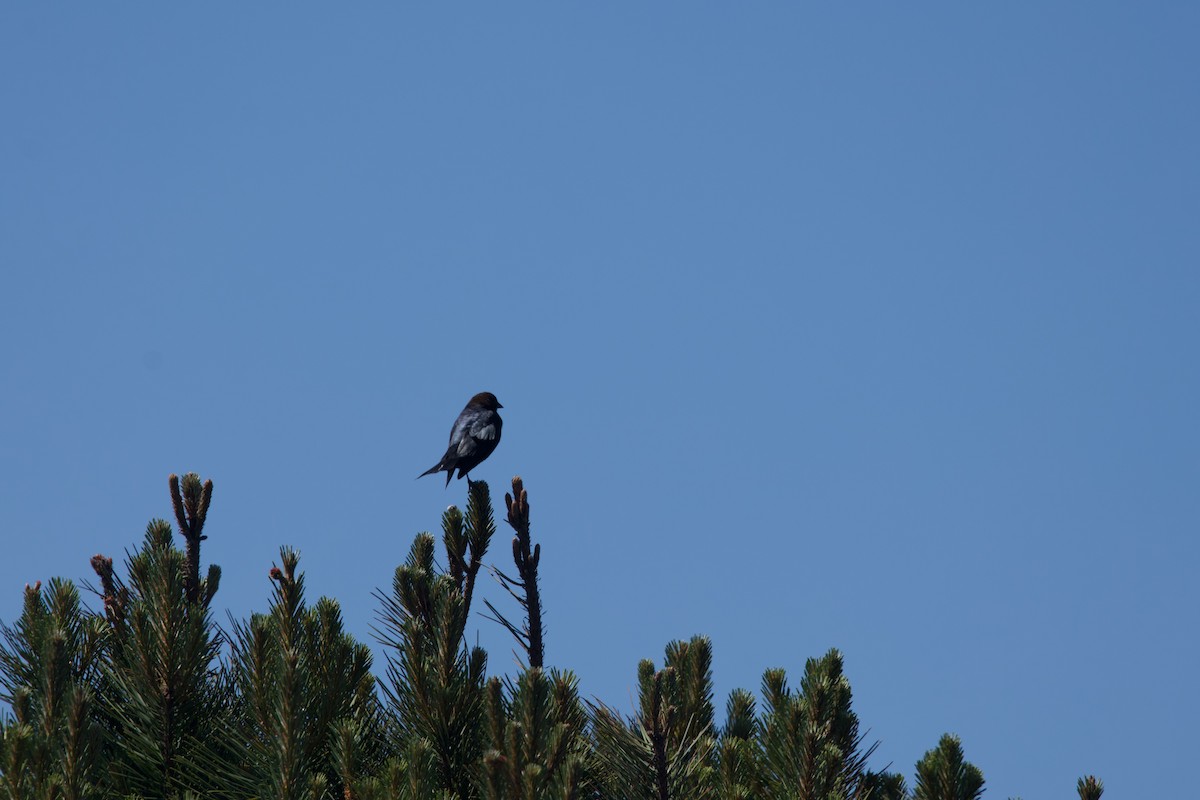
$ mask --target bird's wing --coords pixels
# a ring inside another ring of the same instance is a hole
[[[463,412],[456,420],[451,431],[449,441],[450,448],[452,449],[461,444],[463,440],[469,438],[469,433],[473,420],[473,416]]]
[[[462,458],[474,453],[480,443],[493,441],[497,438],[498,432],[493,412],[489,412],[470,420],[463,435],[458,444],[457,453],[458,457]]]

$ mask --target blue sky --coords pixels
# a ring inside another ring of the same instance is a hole
[[[504,442],[475,475],[501,491],[514,473],[525,476],[542,555],[548,662],[578,671],[586,694],[630,707],[638,658],[660,659],[665,642],[703,632],[714,639],[718,704],[737,685],[757,690],[763,669],[782,665],[797,679],[807,657],[842,648],[862,722],[881,743],[874,763],[904,772],[948,730],[959,734],[995,799],[1068,797],[1079,774],[1100,774],[1113,797],[1180,797],[1196,750],[1200,439],[1200,238],[1200,108],[1195,4],[967,4],[362,4],[353,8],[5,4],[0,25],[0,528],[9,556],[0,565],[0,620],[16,618],[23,584],[55,575],[86,579],[93,552],[121,556],[153,517],[170,516],[165,476],[194,470],[217,484],[204,556],[225,570],[217,605],[239,617],[268,604],[268,569],[283,543],[300,549],[310,592],[339,598],[352,631],[368,640],[377,588],[466,486],[413,478],[440,457],[452,419],[473,392],[492,390],[504,404]],[[493,623],[474,623],[495,672],[512,669],[511,645]],[[492,551],[503,567],[507,530]]]

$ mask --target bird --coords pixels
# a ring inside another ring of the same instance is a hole
[[[447,487],[456,469],[460,480],[489,456],[496,449],[501,437],[502,420],[496,411],[502,407],[492,392],[481,392],[472,397],[457,418],[450,433],[449,446],[440,461],[417,478],[445,470]]]

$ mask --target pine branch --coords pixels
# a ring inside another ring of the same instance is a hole
[[[382,686],[398,749],[409,751],[409,763],[419,765],[421,785],[430,785],[471,799],[475,772],[482,754],[483,696],[486,653],[479,647],[468,650],[463,639],[466,621],[465,601],[455,575],[438,573],[433,564],[434,538],[428,534],[417,535],[405,564],[395,570],[391,593],[374,592],[381,604],[375,635],[385,647],[387,682]]]
[[[540,545],[531,545],[528,497],[521,478],[517,476],[512,479],[513,493],[505,495],[508,522],[517,533],[512,542],[512,552],[519,579],[512,578],[493,566],[488,570],[524,610],[526,617],[524,625],[519,628],[502,615],[490,602],[484,601],[494,616],[488,617],[504,626],[514,637],[525,652],[529,667],[541,668],[544,663],[542,608],[538,583],[538,567],[540,560]]]
[[[584,764],[591,745],[586,739],[587,715],[578,697],[577,680],[573,674],[531,668],[523,672],[514,680],[490,679],[486,687],[485,700],[491,744],[483,759],[488,800],[540,800],[554,798],[577,798],[584,779]]]
[[[202,533],[212,496],[213,486],[211,479],[201,483],[197,473],[188,473],[183,476],[181,494],[181,480],[174,474],[169,475],[169,487],[174,511],[180,534],[186,539],[186,559],[185,588],[188,601],[194,603],[201,600],[201,584],[199,575],[200,557],[200,543],[207,538]],[[215,582],[204,595],[205,605],[210,601],[215,591]]]
[[[233,754],[217,754],[223,743],[213,734],[222,727],[229,701],[217,666],[223,638],[211,619],[207,607],[187,598],[188,555],[173,546],[171,526],[158,519],[148,525],[142,548],[128,557],[128,605],[118,624],[111,626],[110,647],[96,698],[102,724],[111,734],[106,754],[111,760],[106,771],[108,784],[122,796],[135,793],[144,796],[170,796],[186,788],[198,790],[214,787],[219,766]],[[198,521],[206,492],[189,492]],[[108,576],[107,558],[94,564],[103,583]],[[121,586],[114,578],[106,594]],[[193,768],[203,762],[204,770]]]
[[[822,659],[808,659],[799,694],[788,689],[785,671],[778,669],[765,671],[763,679],[763,696],[767,711],[760,723],[765,780],[774,794],[790,791],[803,800],[832,796],[858,797],[866,772],[866,763],[877,745],[864,746],[865,735],[860,733],[858,719],[851,707],[852,696],[848,680],[844,677],[842,655],[836,650],[830,650]]]
[[[544,659],[542,612],[537,574],[540,557],[540,544],[535,546],[531,553],[530,512],[527,495],[521,479],[518,475],[512,480],[513,493],[505,495],[507,514],[507,520],[517,533],[513,548],[515,562],[522,579],[526,598],[525,606],[528,613],[529,649],[529,663],[531,667],[542,667]]]
[[[677,710],[674,706],[663,707],[663,685],[665,681],[674,678],[674,669],[669,667],[653,674],[648,709],[649,725],[648,729],[653,749],[653,764],[658,800],[670,800],[667,749],[667,743],[669,732],[673,726]]]
[[[107,620],[115,628],[119,627],[124,621],[129,600],[128,590],[123,586],[115,575],[113,565],[113,559],[97,553],[91,558],[90,563],[100,580],[102,589],[101,595]]]
[[[984,779],[982,772],[965,759],[961,741],[957,736],[948,733],[943,735],[937,747],[928,751],[916,766],[916,783],[913,793],[914,800],[978,800],[983,793]]]
[[[1080,800],[1100,800],[1104,789],[1103,782],[1091,774],[1078,780],[1077,788]]]
[[[464,612],[469,614],[477,576],[483,564],[482,560],[488,549],[491,539],[495,532],[495,526],[488,484],[482,481],[475,481],[469,485],[469,498],[466,519],[466,536],[470,549],[470,562],[465,565]]]

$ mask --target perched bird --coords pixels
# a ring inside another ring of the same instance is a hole
[[[417,478],[442,471],[447,471],[446,486],[457,468],[459,480],[493,453],[500,440],[502,421],[496,410],[503,407],[491,392],[483,392],[473,396],[456,420],[451,430],[448,449],[438,463]]]

